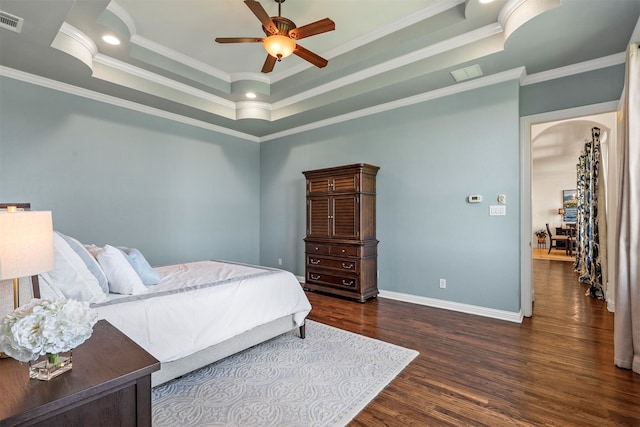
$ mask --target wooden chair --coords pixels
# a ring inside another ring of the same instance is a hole
[[[558,249],[565,250],[565,252],[568,252],[570,236],[568,235],[552,235],[548,222],[546,225],[547,230],[550,240],[550,245],[548,253],[549,254],[553,248]],[[559,247],[558,242],[563,242]]]

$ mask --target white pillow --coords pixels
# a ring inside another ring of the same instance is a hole
[[[157,271],[153,269],[141,252],[137,248],[117,247],[119,249],[125,254],[125,257],[141,279],[144,285],[148,286],[160,284],[161,277]]]
[[[78,240],[57,231],[53,231],[65,240],[69,245],[79,256],[85,264],[90,272],[96,277],[98,283],[105,295],[109,293],[108,282],[106,276],[96,259]]]
[[[103,249],[98,252],[96,257],[108,279],[110,292],[119,294],[134,295],[146,292],[147,290],[140,278],[121,251],[114,247],[106,244]]]
[[[63,296],[68,299],[72,299],[92,303],[96,303],[106,301],[107,297],[100,287],[96,278],[89,270],[82,259],[69,245],[63,238],[56,233],[53,233],[54,247],[54,269],[39,276],[55,291],[56,295]]]

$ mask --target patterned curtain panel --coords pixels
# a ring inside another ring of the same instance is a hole
[[[604,299],[605,295],[603,284],[602,266],[603,262],[600,244],[598,197],[599,188],[602,184],[599,178],[601,167],[600,129],[595,126],[592,130],[592,141],[586,143],[584,151],[578,159],[577,170],[577,250],[575,266],[576,270],[579,274],[579,281],[590,286],[587,292],[593,298]]]

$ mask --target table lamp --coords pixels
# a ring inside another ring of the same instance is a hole
[[[562,228],[562,223],[564,218],[565,210],[564,208],[559,208],[558,211],[559,216],[560,214],[561,219],[561,223],[560,224]]]
[[[33,275],[52,270],[54,265],[52,215],[50,211],[19,211],[10,206],[6,211],[0,211],[0,280],[13,279],[13,289],[14,309],[19,306],[19,278]]]

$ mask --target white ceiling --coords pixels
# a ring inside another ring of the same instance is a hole
[[[131,102],[163,112],[167,116],[260,141],[297,129],[333,122],[380,109],[381,105],[457,88],[450,71],[477,63],[491,82],[524,74],[531,84],[552,71],[603,67],[624,61],[623,54],[640,17],[640,0],[497,0],[485,6],[477,0],[287,0],[282,5],[282,14],[300,26],[328,17],[335,21],[337,30],[303,39],[299,44],[330,60],[327,67],[320,69],[295,56],[283,59],[270,74],[259,73],[266,56],[260,43],[219,45],[212,40],[217,37],[263,37],[260,22],[241,0],[0,0],[0,10],[25,19],[21,34],[0,28],[0,74],[26,79],[24,72],[65,84],[58,87],[88,89],[90,94],[108,95],[124,104]],[[117,35],[123,42],[119,47],[109,46],[100,39],[106,33]],[[277,3],[272,0],[259,0],[270,16],[277,16]],[[253,102],[244,98],[249,89],[259,95]]]

